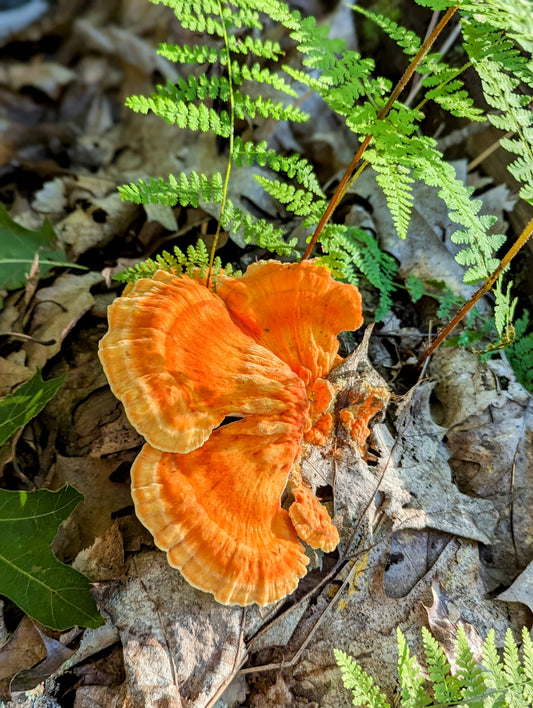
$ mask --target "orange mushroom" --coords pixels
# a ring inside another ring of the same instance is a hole
[[[354,286],[333,280],[330,271],[324,266],[311,261],[290,264],[273,261],[260,261],[250,266],[242,278],[218,278],[217,294],[224,300],[232,318],[241,330],[282,359],[308,386],[317,379],[326,376],[336,362],[339,343],[337,339],[338,332],[358,329],[363,322],[361,298],[358,290]]]
[[[332,387],[322,379],[336,362],[339,331],[361,326],[361,301],[356,287],[335,282],[325,267],[312,262],[285,264],[271,262],[254,264],[240,280],[219,276],[216,295],[194,279],[158,271],[152,279],[140,279],[109,307],[109,330],[100,343],[100,358],[114,394],[122,401],[131,423],[148,441],[132,467],[132,493],[139,519],[152,533],[156,543],[191,584],[210,593],[222,604],[269,604],[293,592],[309,561],[297,536],[316,548],[330,551],[338,544],[338,534],[327,513],[301,479],[297,466],[306,430],[317,443],[324,440],[331,426]],[[294,501],[287,513],[281,506],[280,500],[291,470]],[[238,419],[223,425],[225,417]]]

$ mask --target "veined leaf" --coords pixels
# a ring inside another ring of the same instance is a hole
[[[104,623],[89,592],[90,582],[85,576],[58,560],[49,547],[59,527],[84,498],[74,487],[68,485],[55,492],[44,489],[32,492],[0,490],[0,593],[8,597],[30,616],[45,625],[57,630],[65,630],[76,625],[94,628]]]
[[[54,265],[72,266],[68,262],[64,252],[55,248],[56,235],[50,222],[46,220],[41,228],[36,231],[29,230],[12,220],[5,206],[0,203],[0,288],[7,289],[16,289],[24,286],[27,272],[29,273],[36,254],[39,254],[39,266],[41,274],[49,270]]]
[[[32,378],[20,387],[13,393],[3,398],[0,402],[0,446],[4,444],[15,431],[24,426],[41,411],[49,400],[53,397],[64,382],[65,375],[45,382],[42,378],[41,372],[38,370]]]

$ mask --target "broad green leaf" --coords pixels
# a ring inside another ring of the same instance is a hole
[[[90,581],[82,574],[58,560],[51,550],[50,545],[59,527],[84,498],[74,487],[68,485],[55,492],[44,489],[32,492],[0,490],[0,593],[11,599],[27,614],[44,625],[57,630],[65,630],[76,625],[93,628],[100,626],[103,621],[90,594]]]
[[[33,231],[27,229],[12,220],[5,206],[0,203],[0,289],[16,289],[24,286],[26,279],[26,274],[29,273],[36,253],[39,255],[39,266],[41,275],[55,265],[72,266],[68,262],[64,252],[55,248],[56,235],[50,222],[47,219],[39,230]]]
[[[4,444],[14,432],[25,425],[41,411],[49,400],[51,400],[63,383],[66,375],[44,382],[39,369],[32,378],[20,387],[13,393],[3,398],[0,402],[0,446]]]

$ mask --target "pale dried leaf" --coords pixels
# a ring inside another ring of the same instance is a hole
[[[90,292],[90,288],[97,283],[102,281],[102,276],[98,273],[91,272],[80,276],[68,274],[62,274],[54,280],[53,284],[38,291],[35,300],[31,331],[31,335],[37,339],[43,341],[54,340],[56,344],[45,346],[31,342],[27,344],[26,349],[29,367],[43,367],[46,362],[59,351],[63,340],[85,312],[93,305],[94,299]]]
[[[232,674],[239,662],[243,651],[241,628],[243,608],[225,607],[215,602],[211,596],[196,590],[186,583],[178,571],[169,567],[163,554],[157,551],[137,554],[130,564],[129,578],[125,584],[117,585],[103,601],[104,608],[111,616],[121,635],[129,691],[133,704],[156,708],[164,698],[167,706],[181,706],[186,704],[198,708],[206,706],[210,699]]]

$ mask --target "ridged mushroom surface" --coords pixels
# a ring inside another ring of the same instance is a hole
[[[294,591],[309,561],[298,538],[327,552],[334,549],[340,537],[327,512],[300,477],[298,467],[303,439],[324,443],[331,429],[332,386],[322,379],[337,361],[338,332],[356,328],[362,323],[360,295],[355,287],[334,281],[326,268],[311,262],[290,265],[271,261],[252,265],[241,279],[219,276],[216,294],[196,279],[158,271],[152,279],[140,279],[109,307],[109,331],[100,343],[100,358],[114,394],[122,401],[131,424],[148,440],[132,468],[132,493],[138,518],[152,532],[156,545],[167,552],[168,561],[194,586],[213,594],[220,603],[241,605],[273,603]],[[281,505],[281,498],[291,472],[294,501],[287,512]]]

